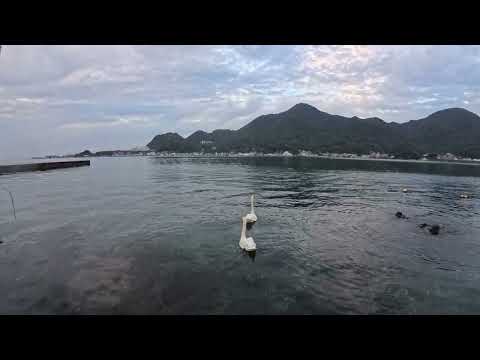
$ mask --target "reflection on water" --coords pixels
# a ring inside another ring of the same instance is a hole
[[[369,314],[480,313],[480,304],[475,300],[480,293],[480,224],[479,199],[480,167],[446,164],[310,159],[241,158],[237,159],[94,158],[90,168],[67,169],[42,173],[11,174],[1,178],[15,196],[17,221],[12,221],[7,194],[0,204],[0,293],[0,313],[69,314],[336,314]],[[256,193],[255,211],[259,221],[253,226],[248,223],[248,231],[257,244],[257,252],[245,253],[238,245],[241,228],[239,218],[250,211],[250,193]],[[440,235],[432,236],[420,223],[441,224]],[[398,219],[394,214],[400,210],[409,219]],[[473,198],[461,199],[461,193],[471,194]]]
[[[246,253],[251,259],[253,263],[255,260],[256,255],[256,251],[250,251]]]

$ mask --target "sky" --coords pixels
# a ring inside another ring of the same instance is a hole
[[[438,110],[451,107],[461,107],[480,114],[480,46],[253,46],[46,46],[2,46],[0,57],[0,159],[74,153],[89,149],[93,151],[131,148],[145,145],[157,134],[174,131],[186,137],[197,130],[238,129],[260,115],[281,112],[300,102],[307,103],[325,112],[346,116],[379,117],[386,121],[403,122],[424,117]]]

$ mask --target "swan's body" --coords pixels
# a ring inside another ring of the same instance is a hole
[[[406,192],[408,192],[408,189],[404,188],[402,191],[405,193]]]
[[[253,238],[251,237],[246,238],[246,225],[247,221],[246,216],[242,218],[242,230],[240,239],[239,244],[240,248],[247,251],[255,251],[256,249],[256,245]]]
[[[463,198],[467,198],[470,197],[466,194],[461,194],[460,197]]]
[[[254,223],[257,221],[257,217],[254,211],[254,195],[251,195],[251,211],[250,213],[246,215],[246,219],[248,223]]]

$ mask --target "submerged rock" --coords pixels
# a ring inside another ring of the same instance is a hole
[[[398,211],[399,212],[396,212],[395,216],[398,218],[406,219],[407,218],[402,212]]]
[[[429,230],[432,235],[437,235],[439,234],[440,226],[438,225],[435,225],[431,226]]]

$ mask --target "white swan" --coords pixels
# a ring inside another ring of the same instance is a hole
[[[257,217],[254,211],[254,196],[252,193],[251,198],[251,211],[250,213],[246,215],[246,219],[248,223],[254,223],[257,221]]]
[[[246,225],[247,221],[246,216],[242,218],[242,230],[240,239],[239,244],[240,248],[247,251],[255,251],[256,249],[256,245],[253,238],[251,237],[246,238]]]

